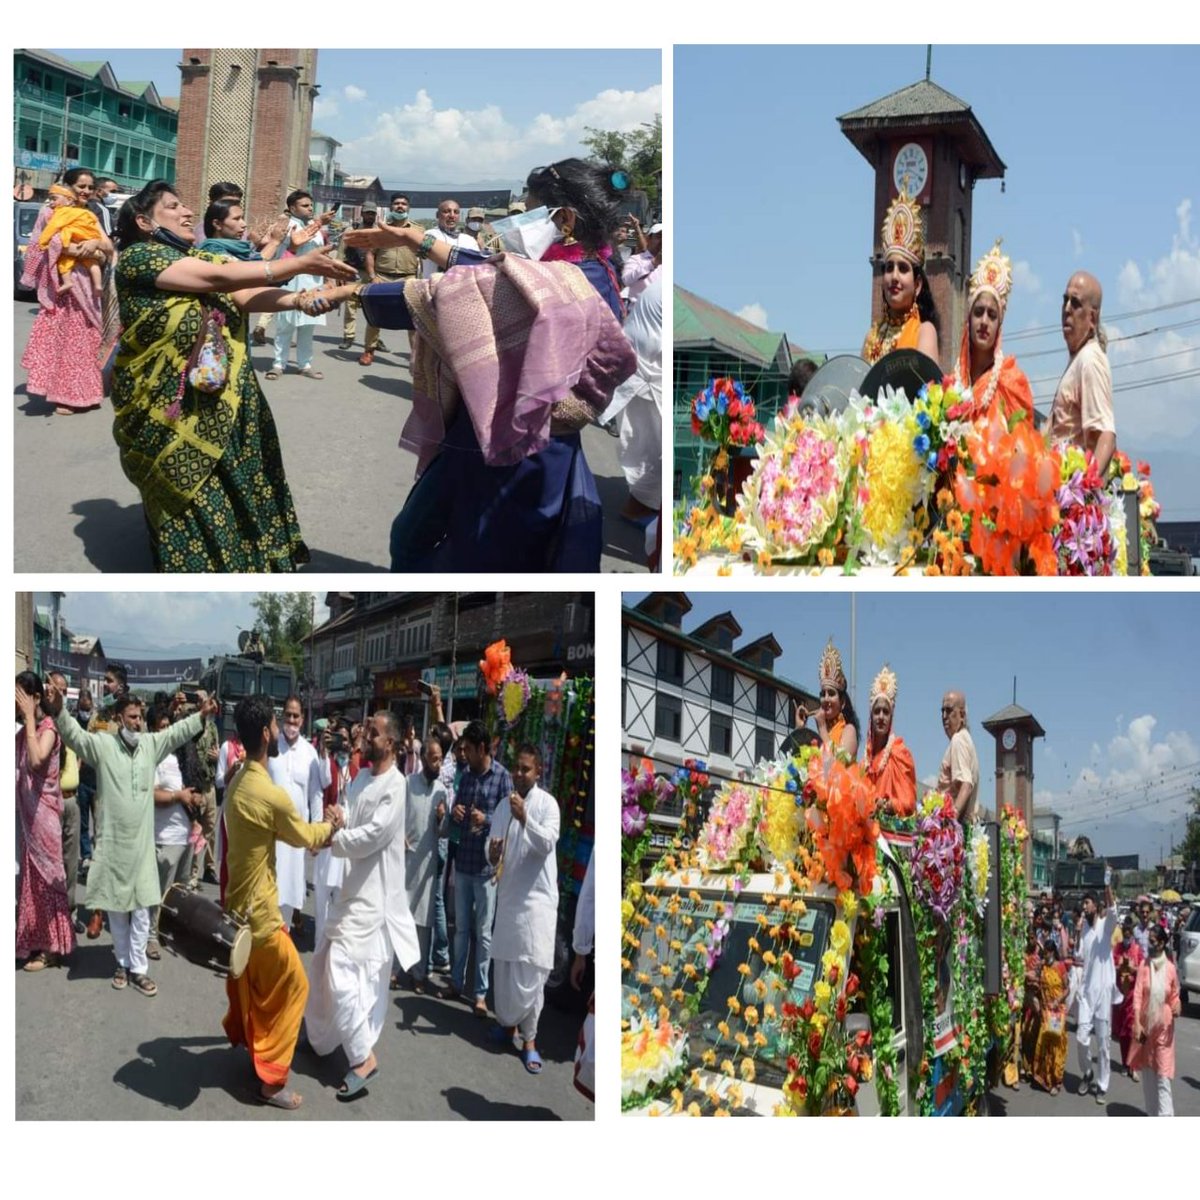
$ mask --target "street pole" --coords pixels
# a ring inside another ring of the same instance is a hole
[[[449,725],[453,718],[453,705],[457,668],[457,642],[458,620],[458,592],[453,594],[454,615],[453,624],[451,670],[449,685],[449,696],[445,719]]]
[[[312,694],[315,683],[315,663],[314,640],[315,614],[315,593],[310,593],[309,671],[308,675],[309,685],[307,689],[307,723],[306,727],[311,735],[313,725],[312,704]]]

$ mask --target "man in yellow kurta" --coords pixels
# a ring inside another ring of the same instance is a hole
[[[278,752],[278,727],[271,699],[260,694],[240,700],[234,713],[239,738],[245,749],[245,763],[227,786],[224,805],[229,883],[226,892],[226,908],[248,918],[253,944],[247,967],[239,979],[227,979],[228,1012],[222,1024],[232,1044],[248,1046],[261,1087],[258,1094],[262,1102],[290,1110],[300,1107],[301,1097],[286,1086],[308,995],[307,979],[297,951],[281,919],[275,869],[275,839],[293,846],[315,849],[327,846],[341,819],[311,824],[301,820],[287,792],[273,783],[267,771],[267,759]]]

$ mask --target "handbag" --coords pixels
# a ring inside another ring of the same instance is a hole
[[[1064,1014],[1060,1011],[1048,1013],[1045,1018],[1045,1027],[1047,1031],[1053,1034],[1058,1034],[1062,1032],[1064,1027]]]
[[[225,332],[226,319],[224,314],[218,310],[209,310],[206,314],[185,368],[186,381],[196,390],[209,394],[219,394],[224,388],[228,379],[230,354]]]

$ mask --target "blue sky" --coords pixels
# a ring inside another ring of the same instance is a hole
[[[1004,193],[998,180],[979,181],[974,190],[973,261],[1001,235],[1017,275],[1005,323],[1006,344],[1031,379],[1038,402],[1049,399],[1067,358],[1058,328],[1058,299],[1071,272],[1089,268],[1103,284],[1105,323],[1113,337],[1192,320],[1190,326],[1114,344],[1110,355],[1116,385],[1200,370],[1200,155],[1185,149],[1183,130],[1194,128],[1200,109],[1194,87],[1200,59],[1197,47],[933,47],[932,80],[971,106],[1007,168]],[[836,117],[924,78],[925,46],[741,47],[677,47],[675,58],[675,282],[811,349],[858,353],[869,317],[871,281],[868,260],[874,246],[873,170],[838,128]],[[1119,442],[1133,454],[1154,461],[1167,517],[1200,517],[1200,376],[1115,395]],[[1118,318],[1123,314],[1187,300],[1193,304],[1142,317]],[[1016,340],[1018,332],[1051,326],[1044,335]]]
[[[900,680],[895,729],[913,751],[920,778],[935,777],[946,743],[939,712],[942,694],[953,687],[964,691],[981,764],[984,797],[993,798],[994,742],[980,722],[1012,702],[1014,673],[1017,677],[1017,702],[1036,716],[1048,735],[1035,744],[1035,802],[1050,804],[1069,822],[1068,835],[1087,832],[1105,853],[1142,853],[1144,863],[1157,860],[1159,844],[1181,833],[1186,800],[1173,798],[1133,812],[1130,805],[1165,793],[1161,772],[1193,763],[1192,782],[1200,787],[1200,722],[1194,702],[1200,656],[1194,634],[1200,614],[1200,596],[1179,593],[1150,596],[1001,593],[941,595],[857,592],[857,662],[855,706],[864,722],[871,680],[888,661]],[[735,647],[772,631],[784,650],[776,672],[815,691],[818,660],[831,635],[850,676],[851,595],[693,592],[683,629],[689,631],[714,614],[730,610],[744,629]],[[963,629],[957,650],[948,644],[947,631]],[[623,601],[634,604],[646,593],[631,593]]]
[[[578,153],[584,127],[631,130],[661,111],[661,53],[642,50],[382,51],[377,50],[320,50],[316,75],[322,88],[314,112],[314,128],[344,143],[337,156],[348,172],[373,174],[411,186],[484,183],[520,185],[532,168]],[[55,50],[67,58],[108,59],[119,79],[152,79],[163,95],[179,94],[179,50]]]

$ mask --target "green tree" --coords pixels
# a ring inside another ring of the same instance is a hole
[[[251,603],[258,617],[258,623],[268,661],[292,664],[299,679],[303,672],[303,643],[312,629],[313,594],[307,592],[289,593],[268,592],[259,594]]]
[[[1193,788],[1191,797],[1192,813],[1189,817],[1183,839],[1172,847],[1172,854],[1181,856],[1185,874],[1194,868],[1200,873],[1200,788]],[[1193,886],[1200,881],[1193,880]]]
[[[656,114],[652,122],[643,123],[638,129],[626,132],[585,127],[585,135],[580,141],[589,149],[589,160],[625,171],[630,177],[632,187],[644,191],[649,197],[652,210],[659,211],[662,156],[662,123],[660,114]]]

